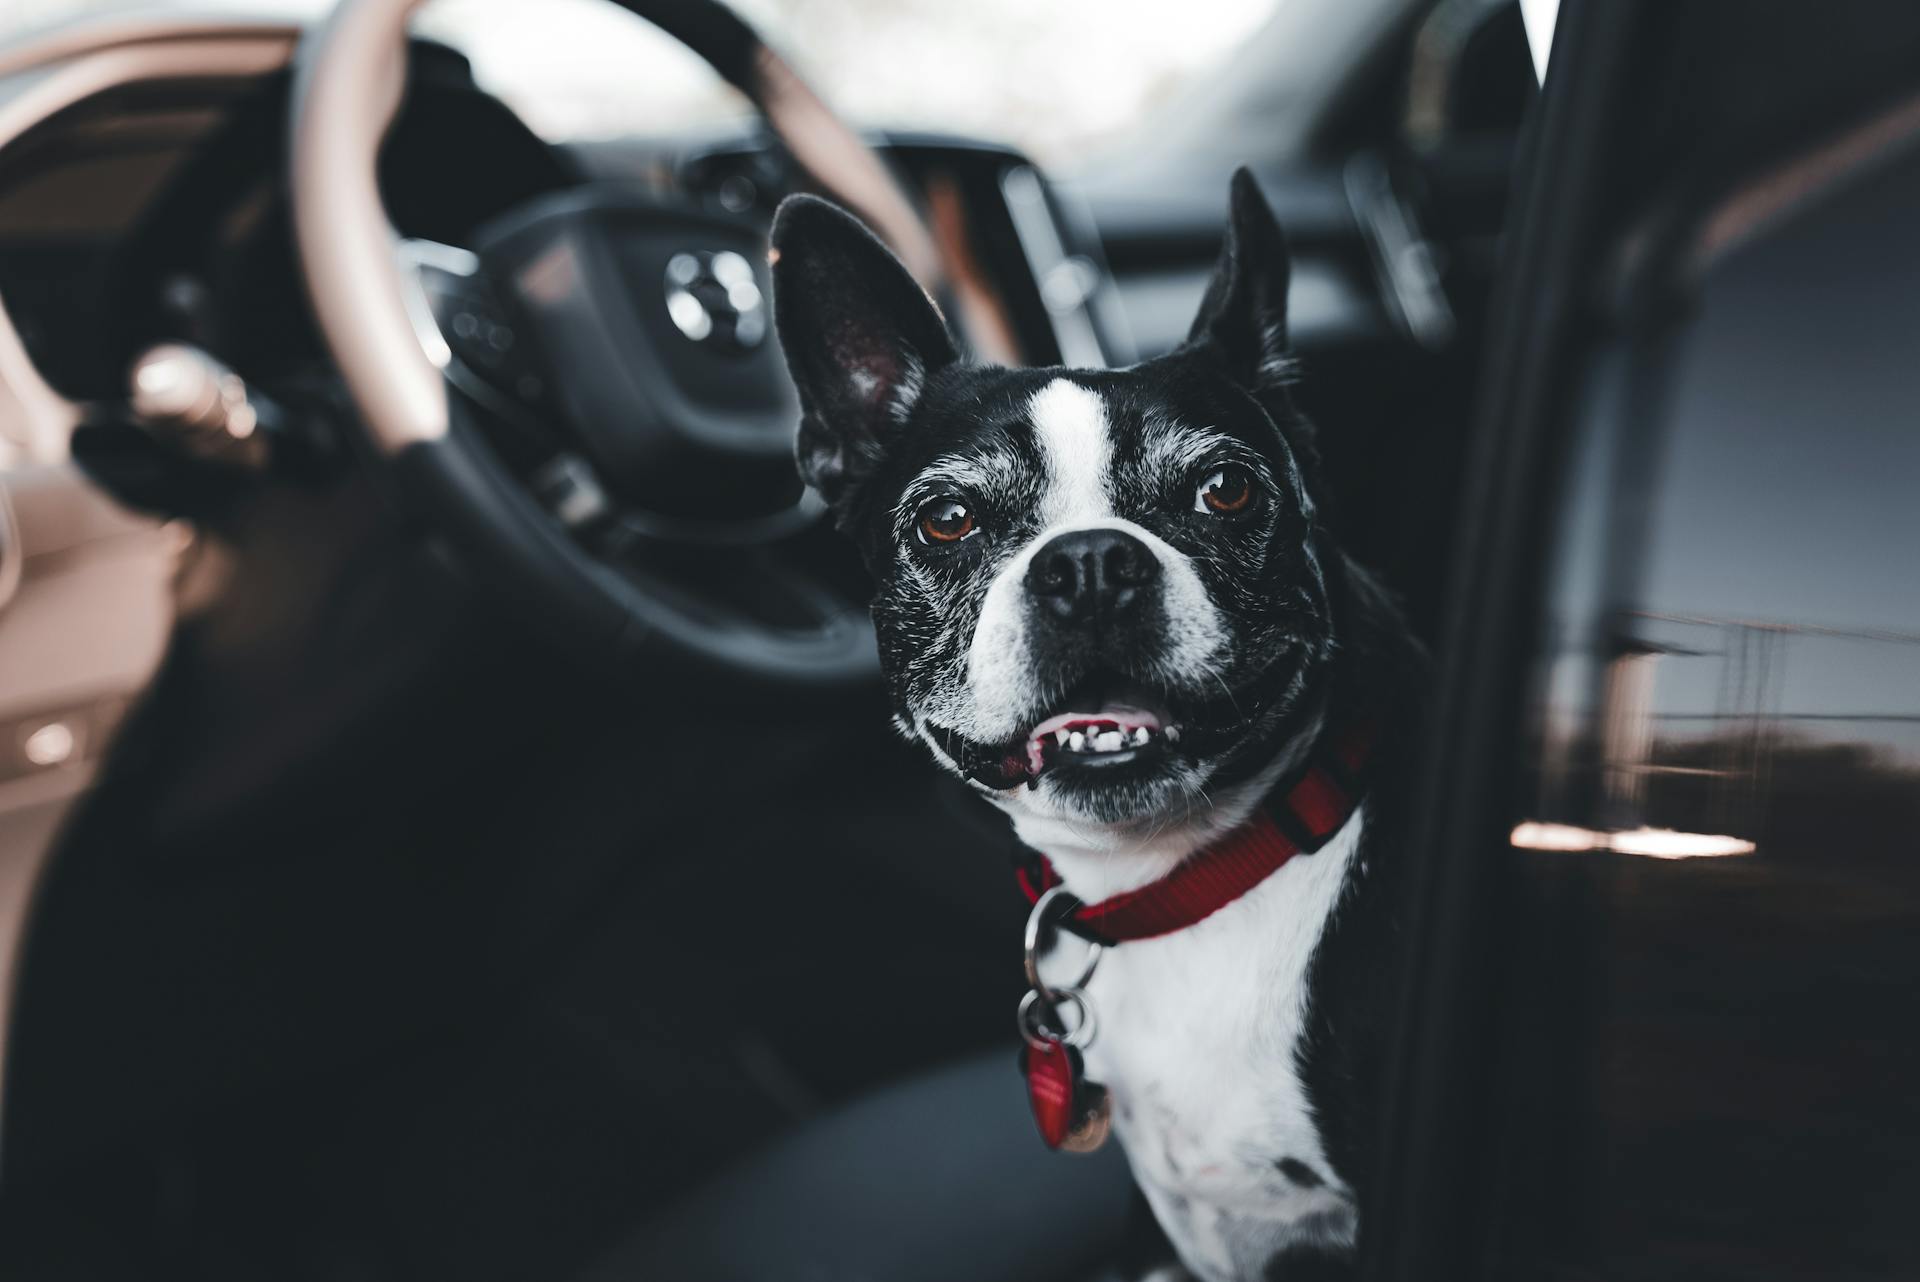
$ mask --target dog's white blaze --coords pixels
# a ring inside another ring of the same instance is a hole
[[[1111,427],[1104,403],[1095,392],[1065,379],[1054,379],[1031,398],[1029,414],[1046,462],[1047,482],[1040,504],[1042,530],[1002,566],[987,591],[967,659],[972,712],[955,728],[983,742],[1009,738],[1025,729],[1018,719],[1031,711],[1031,670],[1026,633],[1026,573],[1036,551],[1065,532],[1107,528],[1124,531],[1146,545],[1161,564],[1168,634],[1162,661],[1169,674],[1190,680],[1204,674],[1225,639],[1217,611],[1190,559],[1148,529],[1113,514],[1109,490],[1112,450]]]
[[[1365,823],[1358,811],[1318,853],[1295,858],[1251,892],[1191,928],[1156,939],[1131,942],[1104,955],[1087,990],[1098,1013],[1098,1034],[1085,1054],[1089,1078],[1105,1083],[1114,1096],[1116,1126],[1138,1181],[1186,1263],[1205,1280],[1257,1277],[1266,1258],[1292,1244],[1351,1247],[1357,1225],[1354,1193],[1340,1182],[1324,1151],[1299,1071],[1310,963],[1348,877]],[[1287,1157],[1306,1165],[1325,1183],[1302,1189],[1277,1168]],[[1055,960],[1065,970],[1078,966],[1081,954],[1069,944]],[[1068,889],[1088,894],[1064,868]]]
[[[1041,501],[1041,525],[1074,528],[1112,514],[1108,485],[1112,448],[1110,427],[1104,404],[1096,393],[1066,379],[1055,379],[1035,394],[1029,401],[1029,417],[1046,463],[1048,484]]]

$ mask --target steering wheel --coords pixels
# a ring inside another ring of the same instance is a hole
[[[594,657],[635,668],[665,658],[691,659],[729,676],[838,687],[878,671],[865,604],[775,549],[814,526],[820,506],[801,490],[790,456],[798,411],[770,325],[765,222],[684,198],[595,186],[537,199],[483,228],[470,248],[399,241],[375,180],[378,151],[405,89],[408,16],[423,0],[344,0],[305,38],[297,68],[292,119],[291,195],[298,252],[316,317],[374,450],[391,461],[403,502],[535,626]],[[929,290],[939,286],[937,245],[881,161],[743,21],[716,0],[615,0],[682,42],[750,98],[797,164],[825,191],[863,214]]]

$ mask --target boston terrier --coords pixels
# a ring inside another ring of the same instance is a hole
[[[1344,1273],[1354,1257],[1393,994],[1403,778],[1424,661],[1387,591],[1338,547],[1312,427],[1295,406],[1286,322],[1288,256],[1279,224],[1246,170],[1232,179],[1228,236],[1187,341],[1172,353],[1120,370],[998,368],[965,360],[934,304],[884,246],[848,213],[811,196],[789,198],[773,224],[776,325],[803,407],[797,454],[802,475],[861,549],[876,584],[873,613],[897,728],[1008,815],[1028,859],[1020,881],[1039,906],[1029,934],[1055,941],[1022,1014],[1033,1109],[1050,1143],[1089,1148],[1112,1124],[1146,1200],[1186,1270],[1212,1282]]]

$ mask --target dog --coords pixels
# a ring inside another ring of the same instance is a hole
[[[1286,316],[1289,259],[1282,232],[1250,173],[1233,176],[1227,236],[1187,342],[1171,353],[1121,370],[1017,369],[968,362],[927,294],[859,221],[817,197],[789,197],[772,227],[776,328],[803,405],[796,452],[802,476],[861,550],[876,586],[872,612],[897,729],[1008,814],[1021,845],[1045,858],[1031,873],[1084,907],[1151,896],[1259,828],[1280,861],[1195,920],[1108,949],[1075,998],[1098,1011],[1097,1031],[1069,1056],[1044,1023],[1032,1047],[1073,1073],[1071,1121],[1099,1138],[1094,1111],[1107,1107],[1140,1189],[1186,1271],[1212,1282],[1344,1273],[1354,1257],[1392,1003],[1404,760],[1421,698],[1423,659],[1387,590],[1335,544],[1313,428],[1295,406]],[[1314,781],[1345,802],[1305,833],[1293,800]],[[1333,743],[1358,744],[1340,768],[1325,754]]]

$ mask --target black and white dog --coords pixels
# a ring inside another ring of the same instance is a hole
[[[1228,238],[1186,345],[1127,370],[1009,369],[965,362],[931,301],[880,242],[834,205],[803,196],[787,201],[773,227],[777,328],[803,402],[799,466],[861,549],[878,585],[873,610],[899,729],[991,798],[1074,898],[1091,905],[1159,885],[1277,808],[1332,739],[1364,726],[1366,757],[1324,833],[1296,836],[1303,851],[1182,927],[1109,950],[1085,988],[1099,1027],[1084,1053],[1085,1077],[1108,1087],[1115,1126],[1143,1192],[1187,1269],[1208,1280],[1284,1277],[1352,1258],[1392,976],[1401,759],[1418,696],[1421,657],[1385,592],[1331,541],[1312,428],[1292,405],[1285,319],[1288,267],[1282,232],[1246,171],[1234,176]]]

